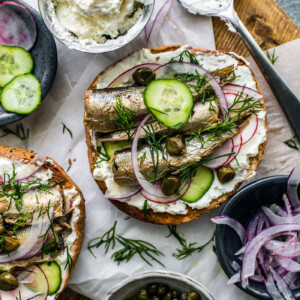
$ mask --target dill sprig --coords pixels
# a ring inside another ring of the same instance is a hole
[[[100,237],[95,238],[89,241],[88,245],[88,249],[92,255],[96,258],[92,250],[94,248],[98,248],[103,244],[105,244],[105,253],[107,253],[111,246],[111,249],[114,249],[116,243],[115,234],[116,227],[117,223],[117,221],[115,221],[113,226],[106,232]]]
[[[49,201],[47,206],[46,213],[49,220],[49,225],[46,231],[42,236],[41,234],[40,238],[44,238],[43,239],[42,253],[54,255],[57,253],[57,249],[59,248],[60,244],[59,237],[57,233],[55,232],[54,227],[54,212],[51,216],[50,213],[50,201]],[[47,239],[49,234],[53,235],[52,236],[47,242]]]
[[[297,149],[299,149],[296,142],[296,136],[294,135],[293,137],[283,142],[287,145],[287,146],[293,149],[299,150]]]
[[[23,215],[18,218],[17,219],[14,224],[12,234],[13,236],[14,234],[18,229],[20,227],[25,223],[31,218],[31,215],[27,212],[26,211]]]
[[[65,248],[67,255],[66,263],[64,269],[65,271],[68,267],[68,269],[70,275],[73,269],[74,263],[74,262],[69,252],[69,248],[67,245]]]
[[[187,242],[183,235],[181,235],[177,230],[177,226],[175,225],[171,225],[173,226],[168,226],[170,232],[168,236],[167,237],[173,236],[179,242],[182,247],[182,249],[176,249],[178,253],[173,253],[173,256],[177,258],[175,259],[181,260],[186,258],[196,252],[200,253],[206,246],[212,242],[214,238],[214,233],[210,240],[205,243],[205,244],[199,246],[198,247],[196,242],[191,243],[187,243]]]
[[[103,151],[105,152],[99,152],[97,155],[97,160],[94,164],[96,165],[104,161],[108,161],[110,160],[110,156],[107,154],[105,150]]]
[[[117,97],[116,100],[116,105],[114,108],[117,115],[111,121],[115,123],[117,126],[122,128],[126,133],[128,137],[128,140],[131,139],[135,132],[136,131],[131,132],[131,130],[134,125],[136,121],[135,117],[133,115],[131,110],[123,105],[119,97]]]
[[[165,266],[154,256],[164,256],[164,254],[158,250],[155,246],[143,240],[129,239],[117,234],[116,233],[116,229],[117,221],[115,221],[114,225],[106,232],[100,237],[95,238],[88,242],[88,249],[94,257],[96,257],[92,251],[93,248],[98,248],[102,245],[104,245],[106,254],[109,250],[109,249],[113,250],[117,243],[123,247],[116,251],[111,255],[111,259],[119,264],[124,261],[127,262],[131,259],[136,255],[137,255],[149,265],[152,266],[151,262],[149,260],[151,259],[156,262],[163,266]]]
[[[190,63],[197,64],[195,65],[200,65],[198,60],[197,60],[196,56],[191,53],[190,51],[186,50],[185,49],[182,53],[177,56],[171,58],[169,62],[183,62],[184,60],[184,56],[185,56],[189,59]]]
[[[270,54],[268,50],[267,49],[266,55],[267,53],[267,58],[268,58],[272,65],[274,65],[274,64],[279,57],[280,56],[274,56],[276,55],[275,52],[275,48],[274,48],[272,53]]]
[[[153,184],[165,173],[167,172],[167,169],[165,169],[160,172],[158,170],[160,158],[160,152],[162,156],[164,159],[167,155],[166,147],[168,138],[167,136],[160,137],[157,141],[155,131],[152,124],[150,123],[151,124],[146,124],[143,128],[146,134],[145,141],[150,147],[149,146],[153,167],[152,171],[153,173],[151,175],[145,172],[142,172],[146,179],[153,182]],[[144,162],[145,158],[142,157],[141,161]]]
[[[21,292],[19,290],[19,297],[16,296],[16,300],[22,300],[21,297]]]
[[[15,136],[21,140],[23,142],[26,149],[28,148],[28,142],[30,131],[30,129],[29,128],[25,129],[21,123],[17,124],[16,125],[15,131],[9,128],[5,125],[1,125],[0,127],[4,133],[1,137],[4,137],[10,134]]]
[[[71,130],[62,122],[61,122],[63,126],[63,134],[64,134],[66,130],[67,130],[67,131],[72,139],[73,137],[73,135]]]
[[[146,198],[143,205],[143,215],[144,215],[146,222],[148,218],[148,202]]]
[[[0,236],[0,249],[1,251],[5,250],[5,236],[6,235],[2,234]]]

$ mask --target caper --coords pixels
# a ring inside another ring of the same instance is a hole
[[[172,293],[170,292],[166,294],[163,298],[163,300],[172,300]]]
[[[226,166],[222,167],[217,170],[217,176],[220,182],[223,184],[230,181],[236,176],[234,168],[233,170],[229,164],[228,166]]]
[[[4,246],[5,251],[10,252],[16,249],[20,246],[19,240],[15,237],[5,237],[5,241]]]
[[[167,294],[168,290],[167,286],[163,284],[159,285],[157,293],[158,296],[163,296],[163,295]]]
[[[178,300],[180,296],[180,292],[175,290],[172,292],[172,295],[173,299],[176,298],[178,298]]]
[[[153,300],[159,300],[161,299],[157,296],[154,296],[150,299]]]
[[[201,297],[195,292],[190,292],[189,294],[188,292],[187,300],[201,300]]]
[[[155,284],[150,284],[147,289],[148,292],[152,295],[156,294],[158,290],[158,284],[153,283]]]
[[[0,274],[0,290],[7,291],[11,291],[17,288],[19,285],[17,278],[12,274],[7,272],[4,272]]]
[[[186,148],[184,140],[182,136],[183,135],[176,135],[168,139],[167,146],[167,152],[171,155],[178,156],[185,152],[186,150]]]
[[[0,234],[3,234],[5,232],[5,228],[3,224],[0,224]]]
[[[186,292],[182,292],[180,296],[180,300],[187,300],[188,294]]]
[[[147,300],[148,298],[148,294],[146,290],[144,289],[143,289],[139,292],[138,297],[138,299],[141,300]]]
[[[136,84],[140,85],[145,86],[153,80],[154,80],[156,76],[154,72],[148,67],[141,67],[143,68],[138,68],[133,74],[132,76]]]
[[[165,177],[162,184],[162,189],[163,193],[167,196],[170,196],[176,193],[176,191],[180,188],[181,182],[180,178],[176,176],[171,175],[166,177]]]

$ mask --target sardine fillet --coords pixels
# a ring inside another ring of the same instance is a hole
[[[23,204],[19,211],[16,206],[14,200],[10,205],[10,199],[6,197],[0,198],[0,212],[3,216],[6,222],[13,225],[17,218],[22,217],[25,213],[29,213],[32,216],[34,212],[38,212],[41,210],[43,214],[47,211],[47,207],[49,202],[54,211],[54,217],[56,218],[64,215],[64,199],[61,187],[58,185],[46,191],[38,191],[33,189],[29,191],[23,195]],[[31,223],[25,222],[23,225]]]
[[[177,156],[165,155],[159,150],[159,157],[157,165],[157,174],[161,174],[158,179],[164,176],[166,172],[175,172],[187,166],[191,163],[200,161],[204,158],[211,154],[227,140],[231,138],[239,132],[245,125],[243,124],[233,130],[222,133],[220,138],[209,140],[203,144],[195,137],[191,140],[190,137],[186,138],[186,151],[183,155]],[[131,156],[131,152],[127,150],[124,150],[116,153],[112,161],[112,167],[115,182],[120,185],[130,186],[137,185],[138,183],[132,167]],[[153,163],[149,146],[144,146],[138,150],[138,155],[139,161],[144,161],[140,166],[140,171],[153,176]],[[206,141],[210,136],[210,134],[203,135],[203,140]]]
[[[219,116],[219,109],[218,102],[214,101],[212,102],[200,102],[196,103],[193,109],[190,117],[187,123],[182,125],[178,130],[171,129],[166,126],[158,121],[154,121],[150,123],[155,133],[161,136],[165,135],[169,135],[179,133],[189,134],[212,126],[215,126],[221,122]],[[97,142],[97,146],[101,146],[101,142],[108,142],[128,140],[128,134],[124,131],[117,131],[112,133],[106,134],[97,133],[96,136]],[[146,135],[144,130],[142,130],[139,137],[140,139],[144,139]],[[136,129],[135,127],[131,132],[131,137]]]

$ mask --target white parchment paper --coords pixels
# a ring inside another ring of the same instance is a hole
[[[58,72],[52,88],[46,100],[34,114],[21,121],[25,128],[30,128],[29,148],[40,153],[50,156],[67,170],[69,157],[73,162],[72,166],[68,173],[81,189],[86,200],[87,216],[85,234],[82,251],[70,281],[70,287],[91,298],[101,300],[109,289],[122,280],[135,273],[147,270],[162,269],[158,264],[154,263],[152,268],[137,257],[126,263],[118,265],[110,259],[111,251],[105,256],[103,248],[95,249],[96,259],[87,251],[88,241],[93,238],[102,234],[113,225],[114,220],[118,220],[117,232],[126,237],[147,240],[159,248],[166,256],[160,259],[166,265],[165,269],[180,272],[188,275],[203,283],[212,293],[216,299],[226,300],[237,299],[246,300],[251,298],[234,286],[226,286],[227,279],[219,265],[210,245],[200,253],[181,261],[176,260],[172,255],[179,246],[178,242],[172,238],[166,238],[168,231],[167,227],[144,223],[133,219],[125,220],[127,216],[114,207],[105,199],[95,183],[89,170],[86,145],[83,128],[83,98],[85,90],[96,75],[104,68],[133,50],[145,46],[143,34],[131,44],[115,52],[101,55],[86,54],[70,50],[58,43]],[[299,152],[289,148],[282,142],[293,135],[277,103],[262,76],[253,63],[250,63],[254,70],[262,87],[266,100],[269,123],[269,140],[265,157],[259,169],[258,176],[265,176],[275,174],[287,174],[295,163],[299,162]],[[169,16],[161,28],[156,44],[181,44],[188,43],[201,47],[214,49],[214,40],[211,22],[209,18],[198,17],[187,14],[174,0]],[[300,98],[299,74],[300,62],[300,40],[277,47],[276,52],[279,57],[275,65],[289,83]],[[196,242],[200,245],[207,241],[212,235],[215,227],[209,220],[221,211],[217,210],[191,223],[179,226],[178,230],[183,233],[188,242]],[[12,146],[23,146],[22,142],[11,135],[1,139],[0,143]],[[63,133],[62,121],[73,132],[73,139],[67,132]],[[37,0],[27,0],[25,1],[37,9]],[[158,0],[156,5],[161,5],[164,1]],[[16,125],[12,124],[8,126],[14,129]]]

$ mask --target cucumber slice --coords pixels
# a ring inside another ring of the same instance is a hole
[[[53,262],[49,262],[41,264],[39,266],[42,270],[46,276],[49,286],[49,290],[48,294],[51,295],[55,294],[59,289],[61,285],[62,280],[61,277],[61,269],[57,262],[55,261],[51,261]]]
[[[27,288],[36,293],[40,294],[37,299],[39,300],[41,299],[45,299],[45,297],[48,293],[48,291],[49,285],[45,274],[39,266],[35,265],[33,265],[26,270],[30,272],[31,272],[29,276],[25,278],[30,282],[24,284]]]
[[[102,143],[105,150],[108,156],[110,157],[117,151],[129,148],[131,148],[132,142],[133,141],[120,141],[118,142],[104,142]]]
[[[204,194],[208,191],[213,182],[214,178],[214,174],[212,170],[208,168],[201,166],[199,166],[195,171],[195,172],[192,177],[191,180],[190,186],[188,190],[181,199],[182,200],[191,203],[196,202],[202,198]]]
[[[177,129],[183,124],[187,122],[189,118],[191,111],[193,107],[193,98],[192,93],[188,86],[182,82],[174,79],[159,79],[153,81],[148,84],[145,90],[144,95],[144,101],[147,108],[155,117],[156,119],[164,124],[170,128]]]
[[[32,72],[34,64],[31,54],[22,48],[18,47],[0,46],[0,87],[2,87],[12,80],[15,76],[23,74]]]
[[[29,114],[37,109],[41,102],[41,86],[37,78],[31,74],[27,74],[23,75],[20,75],[16,77],[6,85],[4,87],[1,93],[0,97],[0,101],[3,107],[7,111],[12,112],[20,114]]]

